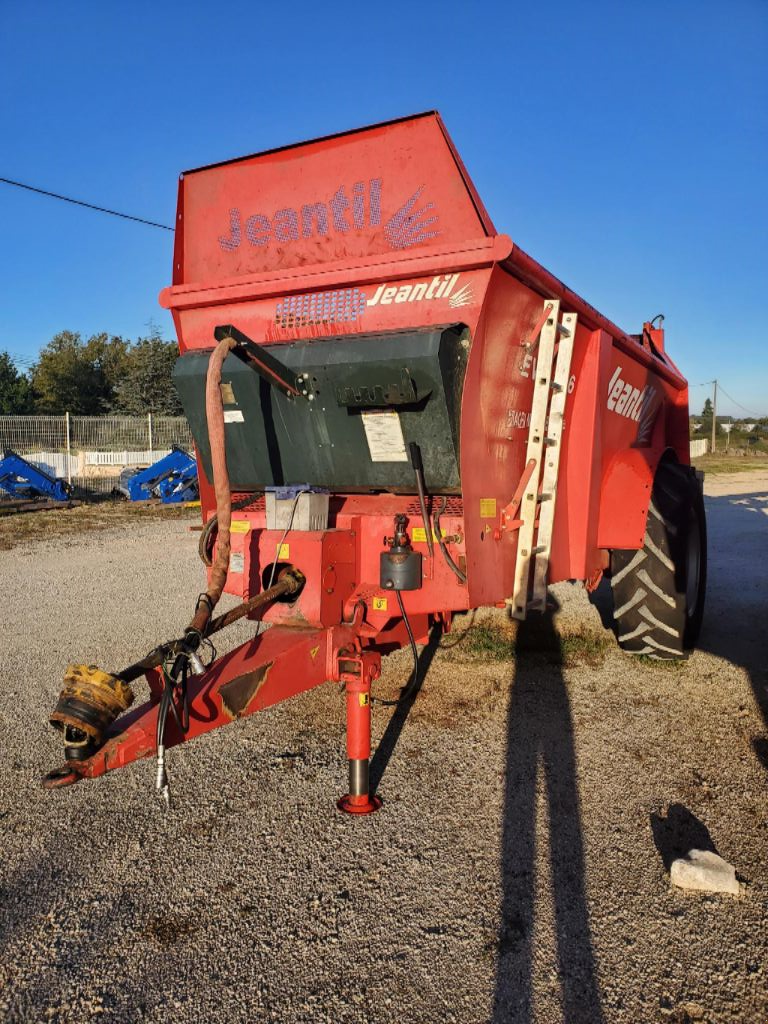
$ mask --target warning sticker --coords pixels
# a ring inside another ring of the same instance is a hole
[[[242,411],[238,409],[226,410],[225,408],[223,415],[224,421],[225,423],[244,422],[244,416]]]
[[[246,520],[232,520],[230,528],[230,532],[236,534],[244,534],[250,531],[250,522]]]
[[[372,462],[407,462],[408,458],[399,416],[395,410],[365,410],[361,414]]]
[[[480,498],[480,518],[496,518],[496,498]]]
[[[420,542],[425,543],[427,538],[426,531],[423,527],[414,527],[411,531],[411,539],[414,544]],[[432,537],[433,541],[437,543],[437,535],[433,529]],[[446,529],[441,527],[441,536],[446,537]]]
[[[279,549],[278,558],[287,560],[290,556],[290,544],[286,543],[281,544]]]
[[[359,702],[359,706],[362,707],[368,706],[369,702],[369,694],[365,693],[359,693],[358,696]]]
[[[388,607],[388,601],[386,597],[374,597],[372,602],[374,611],[386,611]]]
[[[235,552],[230,555],[229,571],[235,573],[243,573],[244,569],[244,553]]]

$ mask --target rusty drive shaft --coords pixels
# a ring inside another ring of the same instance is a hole
[[[270,604],[282,597],[297,594],[303,587],[306,578],[297,570],[292,568],[283,571],[275,584],[268,589],[211,620],[205,632],[205,636],[210,636],[260,608]],[[169,655],[175,653],[189,652],[199,645],[200,639],[198,634],[190,636],[189,631],[184,637],[162,644],[152,650],[143,658],[117,674],[125,683],[129,683],[141,677],[145,672],[162,664]]]

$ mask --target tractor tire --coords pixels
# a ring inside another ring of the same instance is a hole
[[[625,652],[663,660],[678,660],[686,658],[696,642],[700,631],[704,606],[707,560],[706,525],[702,489],[694,470],[673,462],[664,462],[658,468],[652,489],[643,547],[638,550],[614,550],[611,555],[611,580],[614,603],[614,621],[619,645]]]

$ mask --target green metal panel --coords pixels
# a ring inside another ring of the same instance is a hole
[[[387,409],[398,416],[406,451],[409,442],[416,442],[421,448],[429,491],[459,492],[460,488],[459,461],[459,423],[461,396],[468,352],[468,330],[460,324],[423,330],[297,342],[264,347],[291,369],[303,375],[312,400],[288,397],[267,383],[241,356],[233,353],[225,361],[222,374],[228,469],[233,490],[258,490],[271,485],[307,483],[334,491],[384,490],[410,492],[414,491],[413,469],[408,461],[390,461],[378,445],[370,443],[363,421],[375,410]],[[177,359],[174,379],[208,478],[211,470],[205,410],[205,381],[209,352],[190,352]],[[397,425],[388,419],[389,432],[398,435]]]

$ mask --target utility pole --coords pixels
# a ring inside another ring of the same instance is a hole
[[[67,480],[70,485],[71,483],[72,476],[71,473],[71,448],[70,425],[70,415],[67,410],[65,413],[65,434],[66,448],[67,470]]]
[[[716,378],[713,382],[713,408],[712,431],[712,445],[711,447],[713,455],[716,450],[716,428],[717,406],[717,382]]]

